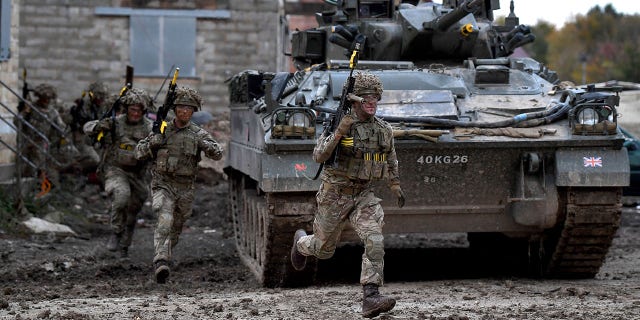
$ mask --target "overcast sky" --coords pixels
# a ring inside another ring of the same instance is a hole
[[[592,8],[598,4],[602,8],[610,3],[615,8],[616,12],[631,15],[640,13],[640,2],[633,0],[611,0],[607,1],[587,0],[515,0],[515,13],[520,19],[520,24],[535,25],[540,20],[544,20],[553,24],[560,28],[567,21],[573,20],[573,17],[579,14],[584,15]],[[507,16],[509,12],[510,0],[500,0],[501,9],[493,12],[495,17],[503,16]]]

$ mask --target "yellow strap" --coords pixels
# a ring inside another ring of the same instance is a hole
[[[340,142],[341,145],[347,147],[353,147],[354,144],[353,137],[343,137]]]

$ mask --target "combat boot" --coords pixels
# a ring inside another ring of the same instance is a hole
[[[166,281],[170,274],[170,269],[168,263],[164,260],[159,260],[154,264],[155,268],[155,272],[156,282],[160,284],[162,284],[166,283]]]
[[[302,237],[307,235],[305,231],[299,228],[294,235],[293,244],[291,250],[290,258],[293,268],[298,271],[305,269],[307,257],[299,252],[297,245],[298,240]]]
[[[110,251],[116,251],[119,247],[120,242],[122,237],[122,233],[113,233],[109,239],[109,240],[107,244],[107,249]]]
[[[396,303],[395,299],[381,295],[379,293],[378,289],[378,285],[372,284],[367,284],[363,286],[363,298],[362,313],[363,317],[370,318],[376,317],[381,313],[387,312],[393,309]]]

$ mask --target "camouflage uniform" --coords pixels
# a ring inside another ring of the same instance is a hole
[[[124,113],[113,118],[106,118],[98,122],[93,129],[93,134],[97,135],[101,130],[111,143],[105,144],[102,172],[104,172],[105,190],[112,198],[111,211],[111,224],[113,235],[108,248],[113,251],[120,250],[122,256],[126,256],[128,248],[131,244],[137,216],[149,194],[149,179],[148,166],[142,161],[137,160],[135,156],[135,147],[137,143],[148,135],[152,127],[152,122],[144,116],[136,123],[130,121],[126,109],[139,104],[146,110],[147,101],[143,96],[147,93],[140,89],[132,88],[122,98],[122,103],[125,107]],[[115,136],[111,133],[115,125]]]
[[[75,105],[67,112],[63,115],[66,123],[68,123],[73,135],[73,142],[78,151],[78,155],[73,160],[74,165],[79,169],[85,172],[94,172],[100,161],[100,157],[97,152],[92,146],[91,140],[87,138],[82,129],[86,122],[98,119],[103,115],[99,112],[103,109],[109,88],[101,82],[93,82],[88,87],[81,97],[75,101]]]
[[[365,245],[360,282],[362,284],[373,283],[379,285],[383,284],[384,251],[382,229],[384,216],[380,201],[372,192],[372,181],[384,179],[399,184],[397,160],[393,142],[392,129],[387,123],[374,117],[367,121],[356,120],[351,129],[351,136],[355,138],[353,148],[341,146],[336,167],[325,167],[321,175],[322,185],[316,196],[318,208],[314,223],[314,234],[302,238],[298,243],[298,248],[303,254],[316,256],[321,259],[329,259],[333,254],[344,226],[348,219]],[[313,154],[314,160],[322,162],[329,158],[338,143],[333,134],[320,138]]]
[[[359,117],[356,112],[349,116],[354,122],[344,129],[346,134],[336,137],[337,131],[329,134],[325,133],[319,138],[313,153],[314,162],[323,163],[331,157],[335,148],[339,148],[335,166],[324,166],[321,177],[322,183],[316,195],[318,210],[315,216],[312,235],[308,235],[302,230],[297,231],[292,249],[292,262],[296,269],[304,268],[304,261],[301,266],[296,266],[295,256],[314,256],[320,259],[327,259],[333,256],[344,227],[348,220],[364,244],[365,249],[362,259],[360,282],[365,290],[365,298],[363,304],[363,313],[366,317],[390,310],[395,304],[395,300],[378,295],[377,287],[383,285],[384,251],[382,228],[384,224],[384,213],[379,200],[372,191],[374,181],[387,180],[391,189],[399,189],[398,163],[394,145],[392,128],[388,123],[372,115]],[[379,101],[382,91],[382,85],[377,77],[372,79],[357,73],[354,88],[355,99],[368,94],[376,95]],[[377,307],[367,306],[369,300]],[[375,292],[368,293],[367,288],[372,288]],[[400,206],[404,205],[404,194],[401,201]],[[366,299],[373,296],[372,300]]]
[[[65,138],[65,133],[58,130],[51,123],[55,124],[59,128],[64,130],[66,126],[54,105],[56,101],[57,95],[54,88],[50,85],[46,84],[39,84],[33,91],[38,100],[31,104],[41,112],[37,113],[27,106],[23,110],[19,110],[19,115],[34,128],[39,132],[34,131],[26,124],[21,123],[19,119],[14,119],[14,125],[22,127],[22,132],[25,137],[22,138],[20,144],[20,151],[23,155],[37,166],[39,171],[44,171],[52,182],[57,183],[59,175],[57,171],[57,166],[43,153],[48,151],[51,156],[55,156],[58,152],[64,152],[69,149],[68,141]],[[27,176],[32,176],[36,174],[31,167],[25,164],[23,174]],[[46,139],[37,133],[40,132]],[[33,142],[29,141],[30,138]]]
[[[191,216],[194,196],[194,184],[202,151],[210,159],[218,160],[222,158],[223,149],[208,132],[189,121],[185,127],[179,128],[175,120],[168,122],[163,134],[152,133],[146,138],[138,143],[135,156],[139,159],[153,159],[151,185],[153,204],[153,210],[158,219],[154,235],[155,255],[153,260],[155,265],[167,263],[171,260],[172,250],[178,242],[184,222]],[[201,107],[201,98],[193,89],[181,88],[176,91],[175,106],[191,106],[195,112]],[[165,282],[163,278],[157,282]]]

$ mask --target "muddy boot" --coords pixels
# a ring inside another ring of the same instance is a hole
[[[116,233],[112,234],[107,244],[107,249],[110,251],[116,251],[119,247],[120,241],[122,237],[122,233]]]
[[[168,263],[164,260],[160,260],[155,263],[155,272],[156,282],[160,284],[162,284],[166,283],[166,281],[170,274],[170,269]]]
[[[393,309],[396,303],[395,299],[387,297],[380,295],[378,290],[378,286],[374,284],[367,284],[363,286],[363,298],[362,313],[363,317],[370,318],[376,317],[381,313],[387,312]]]
[[[299,228],[294,235],[293,244],[291,250],[290,258],[292,265],[294,269],[299,271],[305,269],[306,261],[307,257],[303,255],[298,251],[297,246],[297,241],[302,237],[307,235],[305,231]]]

